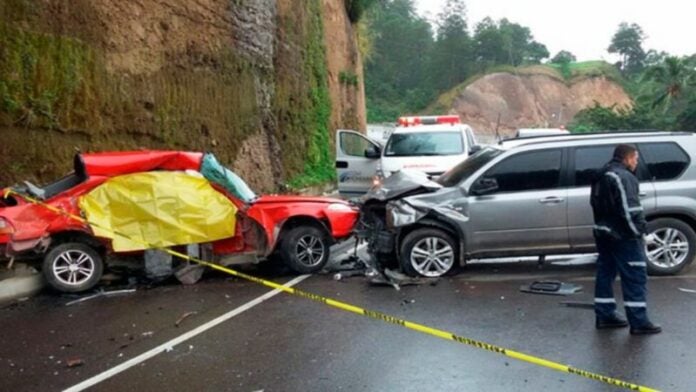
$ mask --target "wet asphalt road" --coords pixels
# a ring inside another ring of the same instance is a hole
[[[517,391],[521,390],[612,391],[620,389],[583,378],[516,361],[497,354],[443,340],[331,308],[306,299],[280,294],[167,351],[93,386],[94,391],[400,391]],[[663,323],[664,333],[655,336],[631,337],[627,330],[595,331],[593,310],[560,306],[559,301],[592,301],[593,266],[547,266],[540,269],[532,262],[510,264],[481,264],[468,266],[460,274],[442,280],[436,285],[408,286],[399,291],[389,287],[369,285],[363,277],[336,282],[328,275],[314,275],[297,284],[298,288],[494,344],[665,391],[696,391],[696,293],[682,292],[679,288],[696,289],[696,268],[679,277],[650,279],[649,307],[654,320]],[[172,283],[113,298],[104,297],[65,307],[72,298],[46,294],[0,310],[0,391],[49,391],[65,389],[164,343],[270,291],[258,285],[212,273],[194,287]],[[553,278],[584,285],[584,292],[567,297],[522,294],[518,286],[540,278]],[[294,278],[255,271],[282,284]],[[80,358],[85,365],[68,369],[67,360]],[[186,312],[189,316],[174,325]]]

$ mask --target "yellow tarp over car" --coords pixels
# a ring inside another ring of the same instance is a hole
[[[112,239],[112,248],[118,252],[142,250],[149,248],[144,243],[160,247],[209,242],[234,236],[236,207],[229,199],[214,189],[206,179],[201,176],[182,172],[161,171],[130,174],[112,178],[82,197],[79,203],[96,236]],[[135,240],[131,241],[113,233],[121,233]]]

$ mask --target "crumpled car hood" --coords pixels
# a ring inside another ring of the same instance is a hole
[[[398,198],[406,194],[427,193],[436,191],[444,187],[442,185],[429,179],[425,173],[417,171],[406,170],[402,170],[385,179],[383,183],[370,189],[367,194],[362,197],[360,201],[365,202],[372,200],[386,201]],[[420,189],[423,192],[413,192]]]

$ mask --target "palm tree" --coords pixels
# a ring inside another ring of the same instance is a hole
[[[662,106],[664,111],[668,110],[674,102],[683,96],[688,88],[696,86],[696,68],[689,59],[671,56],[666,58],[661,64],[655,65],[647,69],[643,76],[643,81],[648,81],[653,82],[659,86],[658,95],[654,98],[653,103],[654,108]]]

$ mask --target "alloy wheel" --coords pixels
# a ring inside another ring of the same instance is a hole
[[[685,262],[690,249],[688,240],[685,234],[679,230],[670,227],[657,229],[652,233],[655,237],[655,243],[646,244],[646,254],[652,264],[660,268],[672,268]]]
[[[307,235],[300,238],[296,246],[296,255],[299,262],[308,267],[312,267],[320,264],[324,257],[324,245],[321,238],[311,235]]]
[[[452,246],[446,241],[438,237],[426,237],[417,242],[412,248],[410,259],[413,269],[421,275],[428,277],[438,277],[444,275],[453,267],[455,258]]]
[[[53,261],[52,266],[53,273],[57,280],[66,285],[71,286],[78,286],[89,280],[95,272],[95,263],[92,257],[88,254],[79,250],[66,250],[58,255]]]

